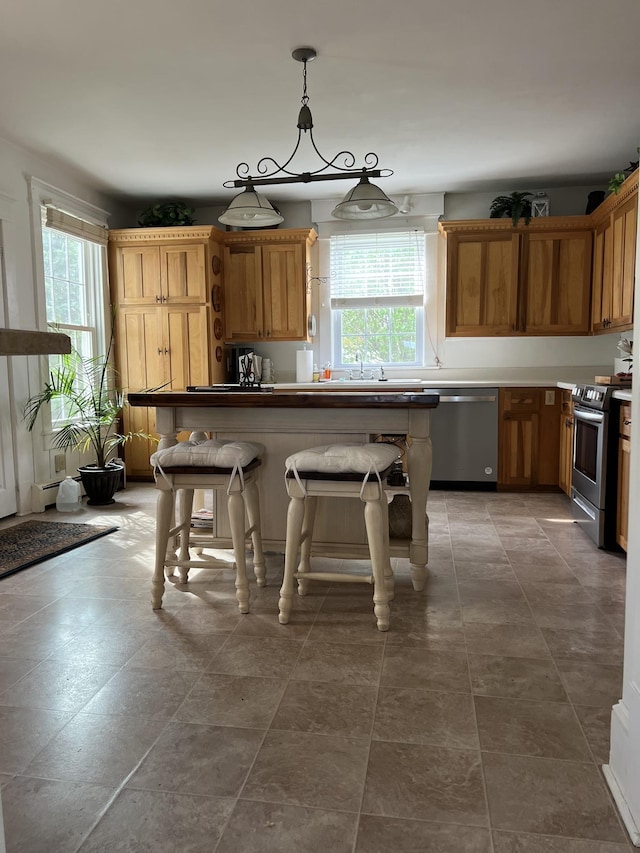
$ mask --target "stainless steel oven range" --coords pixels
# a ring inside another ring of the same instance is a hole
[[[571,497],[573,518],[601,548],[616,548],[617,473],[616,430],[610,427],[613,422],[611,415],[613,387],[604,385],[576,385],[572,390],[574,409],[574,436]]]

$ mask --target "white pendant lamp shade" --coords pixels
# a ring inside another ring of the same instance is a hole
[[[249,228],[259,228],[278,225],[284,221],[284,217],[274,209],[270,202],[263,196],[256,192],[253,186],[249,186],[232,200],[223,214],[217,220],[225,225]]]
[[[367,177],[363,176],[358,183],[332,211],[332,216],[345,220],[382,219],[398,213],[398,208],[377,185],[370,183]]]

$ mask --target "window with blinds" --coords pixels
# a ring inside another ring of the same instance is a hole
[[[423,231],[413,230],[404,232],[337,235],[330,238],[330,279],[334,366],[350,368],[362,362],[367,365],[418,366],[422,364],[424,348],[425,244]]]
[[[84,221],[51,207],[44,206],[42,210],[42,240],[47,324],[70,336],[73,348],[86,358],[98,356],[104,340],[104,318],[103,305],[105,250],[107,239],[107,229]],[[69,421],[61,401],[52,401],[51,412],[53,425]],[[60,361],[61,356],[50,356],[49,361],[52,366]]]

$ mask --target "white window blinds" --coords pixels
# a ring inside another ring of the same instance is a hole
[[[330,238],[331,290],[331,306],[337,308],[365,300],[371,305],[383,297],[386,302],[392,300],[398,304],[415,305],[423,303],[425,290],[425,247],[424,232],[417,230],[401,232],[339,235]]]
[[[45,226],[74,237],[93,242],[105,246],[107,245],[108,229],[105,227],[93,224],[75,217],[62,211],[50,206],[46,206]]]

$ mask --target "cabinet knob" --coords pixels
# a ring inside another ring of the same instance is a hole
[[[161,302],[161,297],[158,295],[156,295],[155,298],[155,302],[157,303]]]
[[[262,331],[260,330],[258,330],[258,337],[261,337],[262,335]]]
[[[161,300],[163,303],[167,301],[167,297],[163,295],[161,298]]]
[[[266,336],[269,337],[271,333],[269,329],[268,331],[267,329]]]
[[[165,354],[165,356],[169,352],[167,348],[161,349],[163,348],[159,348],[158,347],[157,352],[160,355]]]
[[[631,424],[631,420],[623,420],[623,424],[626,426],[630,426]]]

